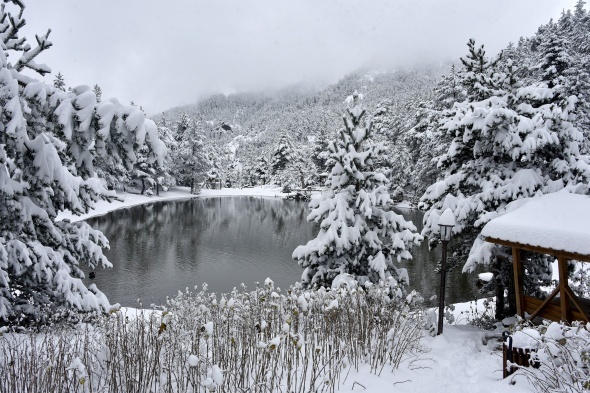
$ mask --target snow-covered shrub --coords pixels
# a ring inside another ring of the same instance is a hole
[[[527,367],[519,367],[518,374],[523,374],[539,392],[565,392],[569,393],[590,391],[590,334],[589,330],[590,324],[575,323],[570,326],[555,322],[548,323],[538,326],[520,325],[513,336],[513,346],[532,349],[530,363],[538,362],[539,368]]]
[[[269,280],[254,291],[235,291],[220,295],[203,290],[197,292],[185,291],[169,301],[165,310],[143,310],[134,315],[128,310],[116,311],[92,324],[82,324],[74,328],[66,327],[40,335],[5,333],[0,342],[0,391],[71,392],[105,391],[114,392],[158,392],[162,391],[207,392],[214,390],[220,392],[333,391],[347,379],[347,370],[363,368],[379,375],[385,367],[393,370],[421,353],[422,312],[413,306],[418,297],[414,292],[402,301],[392,301],[387,286],[370,284],[360,287],[354,285],[308,291],[294,286],[284,293]],[[14,368],[28,372],[14,373]]]

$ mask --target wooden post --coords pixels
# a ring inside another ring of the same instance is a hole
[[[562,321],[571,322],[569,304],[569,295],[566,290],[568,283],[567,258],[560,256],[558,258],[559,284],[560,301],[561,313],[561,317]]]
[[[523,291],[523,273],[521,257],[521,250],[515,247],[512,248],[513,262],[514,282],[517,313],[521,318],[525,318],[524,296]]]

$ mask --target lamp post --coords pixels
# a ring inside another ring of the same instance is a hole
[[[443,330],[444,301],[445,297],[446,279],[446,273],[447,245],[451,238],[452,233],[452,229],[455,225],[455,218],[452,209],[446,209],[440,217],[439,220],[440,235],[442,243],[441,281],[440,288],[439,304],[438,327],[437,335],[442,334]]]

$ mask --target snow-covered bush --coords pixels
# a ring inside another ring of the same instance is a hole
[[[107,391],[112,392],[150,392],[171,391],[194,392],[256,392],[299,391],[330,392],[346,381],[348,370],[362,368],[379,375],[384,368],[395,369],[409,359],[415,359],[422,351],[421,345],[423,313],[414,307],[415,293],[403,301],[393,302],[385,285],[368,284],[364,288],[356,286],[355,281],[342,279],[340,287],[310,291],[294,286],[284,293],[268,279],[263,286],[253,291],[239,291],[218,295],[204,289],[198,292],[185,291],[169,301],[165,311],[144,310],[134,315],[131,310],[116,311],[92,324],[81,324],[75,328],[53,329],[40,336],[4,332],[0,342],[0,391],[71,392]],[[28,371],[14,373],[14,369]]]
[[[326,184],[330,189],[318,200],[312,200],[310,204],[311,212],[306,219],[320,224],[320,230],[316,238],[294,250],[293,257],[305,269],[302,275],[302,283],[309,287],[329,286],[337,275],[345,273],[352,274],[361,282],[369,281],[375,283],[382,281],[390,283],[394,294],[401,296],[408,281],[407,271],[394,265],[404,259],[411,259],[410,247],[421,242],[422,238],[416,231],[416,227],[401,216],[387,208],[391,200],[388,190],[388,179],[384,174],[374,169],[374,163],[382,152],[382,144],[372,144],[372,123],[365,117],[366,113],[356,93],[344,119],[345,127],[339,131],[337,140],[330,144],[330,159],[331,171]]]
[[[530,363],[537,363],[539,367],[519,367],[517,374],[525,375],[531,384],[540,392],[565,392],[569,393],[590,391],[590,332],[588,331],[590,324],[575,323],[570,326],[555,322],[548,323],[538,326],[520,325],[513,336],[513,347],[532,348]]]

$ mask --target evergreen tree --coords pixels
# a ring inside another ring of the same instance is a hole
[[[590,178],[588,166],[579,156],[579,143],[583,136],[574,126],[576,97],[570,97],[558,102],[559,89],[540,84],[525,86],[516,78],[518,71],[509,60],[505,70],[487,69],[484,78],[472,78],[465,84],[471,94],[465,102],[455,104],[452,111],[446,111],[441,121],[443,132],[452,140],[447,152],[438,158],[438,167],[443,170],[443,179],[429,187],[421,199],[421,207],[427,210],[423,235],[428,236],[432,246],[439,241],[438,218],[447,207],[454,211],[457,224],[453,233],[460,235],[453,254],[455,259],[466,261],[463,271],[472,272],[478,264],[493,263],[499,275],[510,263],[503,257],[510,254],[503,249],[484,242],[480,234],[481,227],[490,220],[514,208],[516,200],[567,188],[573,191],[588,190],[584,185]],[[546,283],[548,266],[547,261],[529,265],[531,270],[538,269],[539,274],[529,274],[527,285],[531,291],[538,290],[539,284]],[[503,274],[505,285],[510,276]],[[488,59],[480,59],[483,64],[489,64]],[[473,82],[480,86],[468,86]]]
[[[457,73],[454,65],[452,65],[449,73],[443,76],[434,89],[433,93],[435,97],[434,101],[436,105],[436,109],[441,110],[451,109],[455,103],[464,101],[466,97],[466,93],[462,84],[461,79]]]
[[[180,184],[190,185],[191,193],[196,194],[200,192],[200,183],[205,180],[208,167],[208,162],[204,147],[203,137],[204,131],[201,122],[189,118],[185,113],[181,118],[177,125],[176,135],[177,145],[175,155],[175,173]]]
[[[410,248],[421,241],[421,236],[415,233],[416,229],[414,225],[393,212],[385,209],[390,200],[387,185],[388,181],[386,176],[373,169],[373,162],[382,152],[382,146],[371,142],[372,127],[358,101],[360,97],[355,93],[353,97],[352,108],[348,108],[347,114],[344,118],[345,126],[339,133],[336,141],[330,144],[330,158],[335,162],[327,181],[331,189],[322,196],[321,200],[315,200],[310,203],[311,212],[308,217],[308,221],[314,221],[320,224],[320,231],[315,239],[295,249],[293,256],[305,270],[302,276],[302,284],[309,287],[329,286],[337,275],[344,273],[352,274],[360,282],[369,281],[373,282],[386,281],[394,288],[396,295],[401,295],[408,280],[406,269],[394,266],[403,259],[411,259]]]
[[[273,154],[271,161],[271,174],[275,182],[280,185],[284,182],[284,178],[283,173],[287,166],[293,159],[293,153],[292,144],[290,139],[285,132],[281,136]]]
[[[78,215],[87,212],[97,200],[114,198],[116,194],[108,192],[94,175],[93,164],[96,157],[131,166],[134,162],[136,149],[147,143],[160,161],[166,153],[165,147],[157,138],[155,124],[129,108],[115,101],[97,104],[94,93],[86,86],[76,87],[70,94],[21,74],[24,67],[29,68],[43,75],[51,71],[48,66],[36,62],[36,57],[51,46],[48,33],[37,37],[37,46],[31,48],[24,38],[19,38],[19,30],[25,23],[23,17],[24,3],[12,2],[20,9],[15,15],[0,7],[0,30],[12,33],[4,35],[0,57],[0,189],[0,323],[24,323],[28,320],[43,318],[43,314],[64,306],[86,311],[107,309],[110,303],[95,285],[86,287],[83,282],[82,263],[91,267],[111,265],[101,251],[108,244],[104,236],[84,222],[56,221],[57,214],[65,208]],[[6,60],[9,54],[17,60],[11,63]]]
[[[548,87],[552,89],[558,85],[563,85],[564,81],[563,81],[566,70],[571,66],[571,59],[567,49],[567,46],[565,41],[557,31],[557,27],[553,25],[547,31],[546,37],[540,45],[543,57],[539,67],[541,71],[541,81],[546,82]],[[557,95],[554,99],[560,99]]]
[[[61,90],[65,92],[66,91],[66,87],[64,78],[60,71],[55,77],[54,82],[54,87]]]
[[[316,134],[315,138],[311,158],[315,167],[316,173],[319,174],[325,173],[328,169],[328,161],[329,157],[328,144],[329,144],[327,131],[324,127]]]
[[[134,166],[133,178],[141,181],[141,195],[147,194],[148,195],[152,195],[154,186],[156,185],[155,180],[157,169],[151,164],[149,150],[146,145],[138,150],[137,155],[137,160]]]
[[[481,100],[489,97],[496,92],[498,80],[496,80],[497,75],[496,71],[496,67],[502,56],[500,55],[492,59],[486,57],[486,53],[483,45],[476,49],[475,40],[470,39],[467,44],[469,52],[466,57],[460,59],[463,66],[459,74],[462,83],[465,90],[466,97],[470,99]]]
[[[408,184],[411,174],[413,163],[409,161],[410,157],[403,141],[402,132],[400,111],[396,104],[390,100],[384,100],[378,104],[377,108],[373,117],[374,140],[378,143],[383,144],[385,153],[374,163],[376,169],[378,169],[388,176],[393,187],[397,187],[396,193],[400,192]]]
[[[268,182],[270,177],[269,172],[269,164],[267,159],[263,156],[259,156],[258,158],[257,156],[256,163],[255,174],[260,184],[264,185]]]
[[[101,87],[97,84],[95,84],[93,88],[93,91],[96,97],[96,101],[99,103],[101,102],[102,96],[102,91]]]

